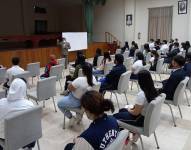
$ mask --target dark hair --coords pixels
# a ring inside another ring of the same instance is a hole
[[[186,46],[190,47],[191,46],[189,41],[187,41],[185,42]]]
[[[148,43],[147,43],[145,44],[144,45],[144,49],[148,52],[150,52],[150,48]]]
[[[186,55],[186,61],[190,62],[191,60],[191,52],[188,52]]]
[[[125,43],[125,48],[128,48],[129,50],[129,44],[127,40]]]
[[[154,85],[154,83],[151,75],[149,71],[145,70],[141,70],[140,72],[139,70],[138,77],[138,82],[141,89],[143,91],[148,102],[149,103],[153,100],[158,96],[158,93]]]
[[[102,114],[106,111],[112,110],[110,111],[114,112],[114,106],[112,102],[113,101],[107,100],[109,99],[104,99],[104,97],[99,93],[95,91],[89,91],[85,93],[82,97],[80,101],[81,101],[81,105],[84,109],[89,111],[90,113],[95,115],[98,116]]]
[[[91,65],[87,63],[88,64],[84,64],[82,67],[82,71],[84,75],[85,76],[86,76],[88,84],[90,85],[88,86],[93,86],[94,85],[93,82],[92,67]]]
[[[142,60],[144,66],[145,64],[146,66],[145,58],[142,52],[138,52],[137,51],[136,56],[138,60]]]
[[[184,67],[185,62],[185,58],[184,57],[180,55],[177,55],[173,57],[173,61],[175,61],[178,65],[182,67],[183,65]]]
[[[104,62],[104,65],[106,61],[106,59],[110,59],[108,60],[111,61],[110,53],[108,52],[104,52],[104,60],[103,58]]]
[[[115,57],[115,61],[119,64],[123,64],[124,60],[124,58],[122,54],[116,54]]]
[[[179,43],[177,41],[176,43],[175,41],[174,46],[179,47]]]
[[[157,60],[159,57],[159,55],[157,51],[153,50],[151,52],[154,56]]]
[[[154,42],[154,39],[150,39],[151,42]]]
[[[18,65],[20,63],[20,59],[17,57],[13,57],[12,60],[12,64],[14,65]]]
[[[78,56],[78,64],[83,65],[85,64],[85,56],[81,54]]]
[[[167,44],[167,40],[163,40],[163,43],[166,44]]]
[[[96,54],[101,55],[102,51],[100,48],[97,48],[96,50]]]

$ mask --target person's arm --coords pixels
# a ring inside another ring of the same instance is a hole
[[[83,138],[77,138],[74,140],[75,146],[74,144],[73,150],[94,150],[92,146]]]
[[[133,109],[128,109],[128,112],[135,116],[139,116],[137,115],[141,114],[143,107],[144,106],[140,105],[135,104]]]
[[[77,89],[71,84],[68,85],[68,90],[71,91],[75,91]]]

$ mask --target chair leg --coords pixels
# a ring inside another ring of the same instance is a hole
[[[52,97],[53,103],[54,104],[55,112],[57,112],[56,106],[55,103],[54,97]]]
[[[45,108],[45,99],[43,102],[43,108]]]
[[[39,141],[38,139],[37,142],[38,150],[40,150],[40,146]]]
[[[154,73],[155,81],[157,80],[156,73]]]
[[[38,101],[36,101],[36,104],[39,105]]]
[[[126,93],[124,93],[126,99],[127,105],[129,104],[128,101]]]
[[[113,94],[116,96],[118,107],[120,109],[118,98],[116,93]]]
[[[166,104],[169,106],[171,113],[174,125],[175,128],[177,126],[175,120],[174,116],[171,105],[170,104]]]
[[[112,100],[112,93],[111,91],[110,100]]]
[[[142,150],[144,150],[144,146],[143,141],[141,135],[139,135],[141,143]]]
[[[157,147],[157,149],[160,149],[157,138],[156,133],[157,132],[154,132],[154,136]]]
[[[183,118],[182,112],[179,104],[178,107],[181,118]]]
[[[63,129],[65,129],[65,123],[66,117],[64,112],[64,118],[63,125]]]
[[[131,81],[131,90],[132,92],[133,82],[133,81]]]
[[[137,82],[136,81],[138,92],[139,90],[139,86]]]
[[[160,82],[162,80],[161,75],[162,74],[159,74]]]
[[[33,84],[33,76],[32,78],[32,86]]]
[[[59,80],[60,85],[61,89],[62,92],[62,87],[61,80]]]
[[[187,91],[185,90],[186,99],[189,107],[190,107],[190,103],[188,97]]]

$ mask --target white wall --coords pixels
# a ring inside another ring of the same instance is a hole
[[[124,42],[125,37],[124,33],[125,29],[125,13],[124,0],[108,0],[105,6],[96,6],[95,10],[94,23],[94,38],[93,36],[94,41],[101,42],[105,41],[105,37],[104,34],[105,32],[109,32],[111,33],[117,38],[121,41]]]
[[[178,15],[178,0],[134,0],[135,1],[134,8],[135,9],[130,12],[129,9],[129,5],[131,5],[132,1],[132,0],[126,0],[126,11],[135,15],[134,17],[135,21],[133,26],[134,26],[134,33],[132,33],[132,29],[133,27],[125,27],[125,34],[129,34],[129,32],[131,36],[126,36],[126,40],[130,41],[134,40],[138,42],[140,44],[147,42],[148,38],[148,22],[149,16],[148,18],[149,11],[148,13],[148,8],[162,7],[169,6],[173,6],[173,13],[172,38],[177,38],[181,40],[179,41],[183,41],[188,40],[189,36],[188,32],[189,30],[189,20],[190,16],[189,12],[187,15]],[[142,39],[138,40],[138,35],[139,31],[141,34],[141,38]]]

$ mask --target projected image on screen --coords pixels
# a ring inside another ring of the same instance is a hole
[[[69,32],[65,33],[62,33],[62,37],[67,39],[65,40],[70,43],[71,49],[68,50],[70,51],[74,51],[83,50],[87,49],[87,33],[85,32]]]

